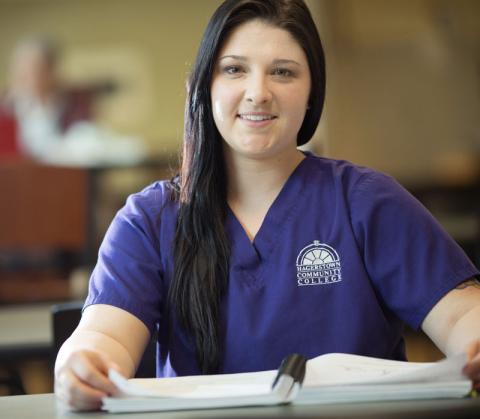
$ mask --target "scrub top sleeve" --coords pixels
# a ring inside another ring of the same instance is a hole
[[[423,205],[392,178],[381,173],[373,172],[362,177],[353,188],[351,194],[351,220],[358,247],[363,256],[365,266],[377,293],[389,309],[396,313],[398,317],[415,329],[419,328],[426,315],[445,294],[461,282],[473,276],[478,275],[478,271],[455,241],[449,236]]]
[[[141,320],[151,332],[160,321],[163,298],[163,275],[160,252],[159,237],[162,202],[162,193],[161,188],[150,187],[140,193],[129,197],[126,204],[115,216],[100,247],[98,261],[90,279],[89,292],[85,303],[85,307],[92,304],[108,304],[126,310]]]

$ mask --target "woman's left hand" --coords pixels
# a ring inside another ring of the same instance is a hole
[[[472,342],[466,347],[465,351],[467,355],[467,363],[462,371],[473,381],[473,388],[476,390],[480,390],[480,339]]]

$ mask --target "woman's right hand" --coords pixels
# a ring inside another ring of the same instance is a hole
[[[102,398],[117,394],[118,390],[108,377],[108,370],[112,368],[118,371],[126,377],[132,377],[150,338],[149,330],[142,321],[128,312],[119,308],[103,304],[93,304],[84,309],[80,323],[72,334],[64,343],[58,353],[55,368],[55,392],[58,399],[71,409],[80,410],[98,410],[101,406]]]
[[[78,349],[69,353],[63,360],[58,359],[55,368],[55,393],[58,399],[71,409],[78,410],[97,410],[101,408],[102,398],[113,395],[117,392],[117,387],[108,379],[108,370],[111,368],[119,370],[119,367],[104,354],[94,350]]]

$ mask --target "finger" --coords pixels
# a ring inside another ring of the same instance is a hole
[[[85,351],[84,354],[85,358],[100,372],[104,375],[107,375],[108,373],[109,366],[110,362],[107,356],[99,352]]]
[[[480,340],[476,340],[476,341],[470,343],[466,348],[467,360],[469,361],[473,360],[473,359],[475,356],[480,354]]]
[[[67,370],[61,374],[55,384],[55,392],[59,400],[71,408],[79,410],[96,410],[100,408],[102,403],[102,399],[108,395],[105,392],[91,387],[87,385],[77,378],[72,372]]]
[[[467,363],[463,369],[463,373],[467,375],[472,381],[474,381],[475,388],[480,381],[480,354],[475,356],[469,361]]]
[[[92,387],[107,394],[113,394],[116,390],[115,385],[108,379],[107,374],[108,368],[101,356],[95,353],[80,353],[75,361],[72,362],[71,369],[78,379],[88,386]]]
[[[467,356],[467,359],[466,366],[470,366],[476,364],[480,362],[480,341],[475,340],[477,341],[472,342],[465,347],[465,352]]]
[[[114,369],[119,372],[121,372],[121,369],[118,364],[110,360],[107,356],[100,352],[96,353],[95,354],[95,358],[92,362],[96,363],[97,367],[108,376],[108,370],[110,369]]]
[[[99,410],[102,405],[102,398],[109,396],[105,392],[95,389],[83,383],[75,377],[74,380],[76,380],[75,385],[70,394],[70,405],[74,406],[78,409],[83,410]]]
[[[113,382],[109,378],[109,369],[113,369],[122,374],[124,374],[119,365],[112,361],[107,358],[103,353],[99,352],[100,353],[96,353],[100,358],[103,362],[99,362],[98,367],[104,373],[108,380],[111,386],[107,394],[114,396],[118,394],[119,390]]]

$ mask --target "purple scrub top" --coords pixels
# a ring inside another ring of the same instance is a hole
[[[293,172],[269,210],[252,244],[233,212],[229,211],[225,226],[231,249],[228,289],[221,303],[221,373],[228,373],[276,369],[286,355],[296,351],[309,358],[328,352],[342,352],[400,360],[406,359],[402,331],[405,323],[416,329],[439,299],[461,282],[480,273],[426,209],[390,176],[351,163],[307,155]],[[109,304],[126,310],[144,322],[150,331],[158,330],[157,376],[167,376],[199,374],[193,342],[166,309],[166,298],[173,271],[173,244],[178,204],[172,201],[168,181],[154,183],[139,193],[129,197],[126,204],[116,215],[102,243],[97,264],[91,278],[86,304]]]

